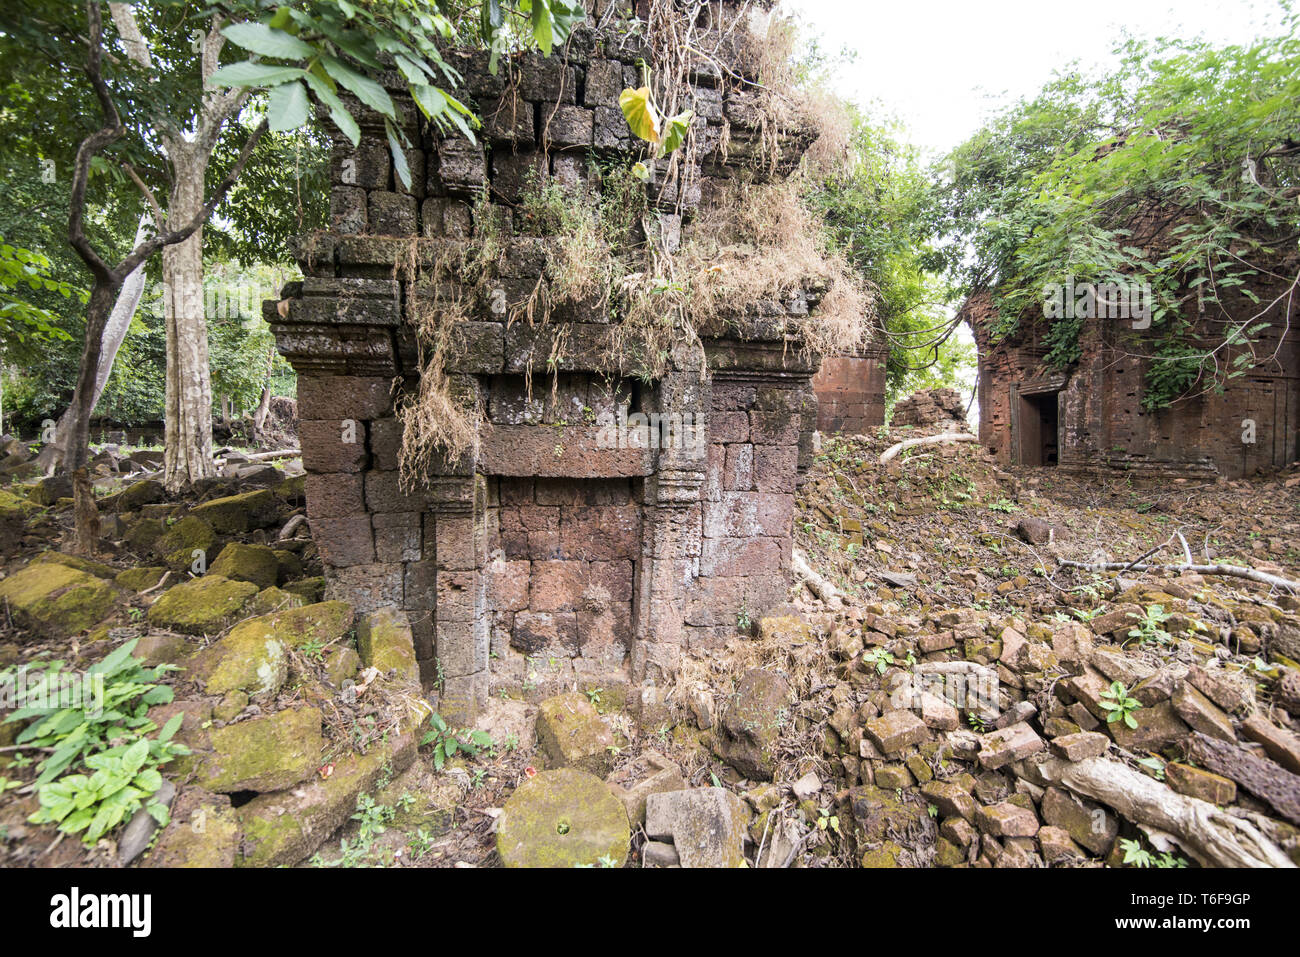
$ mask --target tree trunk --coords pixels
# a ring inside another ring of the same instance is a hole
[[[167,350],[164,485],[171,492],[215,474],[212,458],[212,401],[203,290],[202,228],[183,241],[163,249],[163,281],[168,305],[166,311]],[[186,221],[199,212],[203,205],[208,155],[196,144],[176,143],[171,157],[176,181],[170,196],[168,216],[171,222]]]
[[[268,352],[265,383],[262,389],[257,408],[253,416],[253,439],[257,442],[262,441],[265,426],[269,411],[271,396],[271,382],[274,366],[274,350]]]
[[[68,410],[68,445],[64,458],[64,466],[74,477],[75,550],[84,555],[91,555],[97,550],[99,523],[97,508],[87,473],[89,427],[93,406],[94,382],[101,354],[104,334],[117,290],[113,284],[97,278],[92,287],[87,308],[87,318],[83,350],[73,401]]]
[[[143,294],[145,283],[145,267],[143,263],[126,277],[118,293],[105,326],[90,403],[91,415],[105,388],[118,352],[124,340]],[[70,426],[72,409],[79,404],[79,394],[75,391],[70,405],[57,424],[55,441],[46,445],[38,455],[36,460],[47,474],[51,474],[63,463],[64,451],[70,447]],[[140,219],[133,248],[137,247],[147,238],[149,215],[144,213]]]

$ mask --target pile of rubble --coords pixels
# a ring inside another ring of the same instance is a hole
[[[960,393],[951,387],[919,391],[897,402],[894,407],[890,425],[896,428],[907,426],[928,426],[939,427],[946,431],[964,431],[968,429],[965,403]]]

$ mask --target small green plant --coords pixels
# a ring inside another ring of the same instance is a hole
[[[985,721],[981,715],[975,712],[968,712],[966,716],[967,721],[971,728],[978,733],[983,733],[986,729],[986,725]]]
[[[1140,841],[1135,839],[1120,839],[1120,847],[1124,854],[1122,861],[1123,864],[1146,869],[1154,864],[1154,857],[1147,849],[1143,847]]]
[[[1128,690],[1124,684],[1115,680],[1101,695],[1100,707],[1109,713],[1107,723],[1115,723],[1121,721],[1131,729],[1136,729],[1139,725],[1133,713],[1142,707],[1142,703],[1131,697]]]
[[[1137,759],[1137,763],[1151,771],[1153,777],[1158,781],[1164,781],[1165,777],[1165,762],[1158,757],[1154,755]]]
[[[432,848],[434,840],[432,835],[426,827],[419,827],[414,835],[408,843],[408,847],[414,860],[418,860],[428,853]]]
[[[874,666],[877,673],[883,675],[889,666],[895,664],[895,659],[893,654],[882,648],[875,648],[870,651],[863,654],[863,658],[864,662]]]
[[[38,789],[40,809],[28,818],[32,824],[59,824],[59,830],[70,835],[85,830],[84,843],[92,844],[142,807],[163,827],[169,822],[168,808],[153,797],[163,784],[158,767],[189,749],[169,743],[184,715],[176,715],[155,739],[138,738],[129,744],[121,744],[86,757],[84,763],[92,774],[73,773],[47,783]]]
[[[1014,513],[1020,510],[1019,506],[1012,502],[1007,498],[1003,497],[987,505],[990,510],[1002,513]]]
[[[374,838],[386,832],[387,826],[394,818],[396,814],[395,808],[377,803],[371,795],[363,793],[357,797],[356,810],[351,819],[359,822],[359,839],[365,844],[371,844]]]
[[[441,715],[435,712],[429,718],[430,728],[421,740],[421,747],[432,745],[435,770],[441,770],[447,760],[459,754],[464,754],[471,758],[475,758],[485,749],[492,747],[493,743],[491,736],[487,732],[467,729],[453,730]]]
[[[29,675],[27,700],[41,703],[18,708],[5,719],[7,723],[31,721],[17,736],[15,743],[49,751],[41,762],[35,785],[40,788],[89,756],[107,750],[112,743],[131,742],[158,729],[148,715],[149,707],[173,701],[172,688],[156,683],[166,673],[177,669],[169,664],[148,668],[132,656],[138,638],[123,644],[87,670],[84,676],[63,671],[63,661],[52,661],[45,665],[45,672],[33,683]],[[71,685],[80,691],[68,697]]]
[[[829,809],[823,808],[819,810],[819,817],[817,821],[817,826],[819,830],[825,831],[830,830],[837,834],[840,834],[840,825],[838,816],[831,814]]]
[[[588,700],[594,707],[601,703],[601,698],[604,688],[592,688],[586,690],[585,694]]]
[[[1165,611],[1161,604],[1153,604],[1146,609],[1142,616],[1130,613],[1129,617],[1136,621],[1136,626],[1128,631],[1128,638],[1133,639],[1138,639],[1141,645],[1152,644],[1168,645],[1172,640],[1172,636],[1163,628],[1164,623],[1171,619],[1174,615]]]

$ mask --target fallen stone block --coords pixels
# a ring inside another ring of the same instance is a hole
[[[497,824],[497,850],[505,867],[544,867],[561,868],[604,865],[623,866],[630,846],[630,828],[623,806],[599,778],[575,768],[561,768],[544,772],[524,781],[505,804]]]

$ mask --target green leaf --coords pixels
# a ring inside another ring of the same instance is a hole
[[[296,79],[306,72],[300,68],[279,66],[244,61],[219,68],[209,79],[207,85],[214,87],[270,87]]]
[[[283,132],[300,128],[308,121],[310,106],[307,88],[300,82],[294,81],[273,88],[269,95],[267,113],[269,130],[273,132]]]
[[[385,119],[385,130],[394,165],[395,173],[403,185],[409,190],[412,185],[410,169],[407,160],[405,151],[398,137],[398,132],[389,121]]]
[[[663,153],[668,154],[679,148],[684,141],[694,115],[692,111],[688,110],[670,119],[663,139]]]
[[[360,135],[359,125],[347,110],[343,102],[324,80],[310,72],[306,74],[305,79],[312,91],[327,108],[335,125],[349,140],[355,146],[359,143]]]
[[[141,738],[130,746],[122,757],[122,766],[128,778],[136,773],[143,765],[148,756],[149,750],[149,743],[147,739]]]
[[[549,0],[532,0],[531,16],[533,35],[544,56],[549,56],[552,50],[553,40],[553,24]]]
[[[356,96],[361,102],[391,119],[397,119],[393,103],[388,94],[380,84],[357,73],[336,58],[326,57],[321,61],[329,75]]]
[[[229,25],[220,31],[224,36],[238,46],[264,56],[288,59],[308,58],[316,54],[316,50],[310,45],[282,30],[274,28],[268,24],[256,22],[246,22]]]
[[[625,117],[634,135],[654,145],[661,143],[660,117],[651,100],[650,88],[646,86],[638,89],[625,89],[620,96],[619,103]]]

